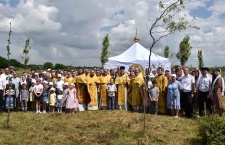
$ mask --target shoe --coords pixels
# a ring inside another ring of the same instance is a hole
[[[43,113],[46,113],[46,111],[43,111]]]
[[[37,114],[40,112],[36,111],[36,115]]]
[[[42,113],[40,110],[39,113]]]

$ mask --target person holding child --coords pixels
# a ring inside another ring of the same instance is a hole
[[[13,89],[13,85],[11,83],[6,85],[7,86],[6,89],[6,97],[5,95],[6,99],[5,97],[6,102],[5,107],[6,105],[6,109],[13,109],[14,105],[14,99],[16,95],[16,91]]]

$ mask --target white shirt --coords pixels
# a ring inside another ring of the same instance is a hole
[[[209,92],[211,88],[212,81],[212,77],[210,75],[206,74],[206,76],[202,75],[200,78],[199,83],[198,87],[199,85],[199,90],[202,92]]]
[[[35,85],[34,88],[37,94],[38,93],[42,93],[43,89],[43,85],[41,84],[37,85]]]
[[[7,76],[5,73],[1,75],[4,79],[5,77],[5,83],[6,85],[9,84],[9,77],[13,77],[12,76],[11,74],[7,74]]]
[[[56,88],[59,89],[63,89],[64,81],[60,80],[61,81],[57,80],[56,79],[55,85],[56,83]]]
[[[16,92],[16,96],[17,98],[19,94],[18,91],[19,93],[19,88],[20,78],[16,77],[17,78],[12,78],[12,84],[16,85],[15,86],[15,89],[17,93]]]
[[[195,82],[195,80],[193,76],[189,74],[186,76],[184,75],[181,79],[181,83],[183,87],[183,92],[191,92],[192,90],[192,84],[196,83]]]
[[[0,90],[4,90],[2,89],[5,88],[6,84],[5,80],[6,82],[6,80],[4,76],[2,75],[0,75]]]

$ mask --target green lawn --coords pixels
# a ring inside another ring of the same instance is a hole
[[[125,111],[108,111],[101,110],[97,111],[92,111],[78,112],[74,114],[58,113],[36,114],[33,112],[21,113],[23,112],[12,112],[10,119],[10,126],[7,130],[6,126],[5,128],[7,113],[0,114],[0,144],[76,144],[118,144],[122,145],[141,144],[157,144],[162,145],[166,144],[169,145],[196,144],[197,140],[197,120],[183,118],[175,119],[174,117],[158,115],[158,116],[146,114],[146,133],[143,132],[143,114],[139,113],[133,113]]]

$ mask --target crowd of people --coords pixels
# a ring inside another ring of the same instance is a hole
[[[90,70],[80,68],[77,70],[41,70],[38,73],[34,68],[29,72],[23,72],[21,76],[19,76],[13,67],[2,69],[0,69],[0,113],[5,109],[10,109],[21,108],[21,111],[34,111],[38,113],[55,112],[55,108],[60,114],[62,111],[73,113],[77,111],[94,110],[112,110],[116,109],[121,110],[125,110],[137,112],[144,112],[154,114],[169,114],[175,116],[177,118],[182,115],[188,117],[192,117],[194,113],[200,117],[206,115],[217,114],[221,117],[223,112],[222,103],[222,98],[224,91],[224,80],[220,73],[221,73],[220,69],[215,69],[211,75],[209,72],[209,68],[205,67],[200,70],[196,68],[197,69],[191,71],[188,67],[183,67],[179,66],[170,70],[165,70],[160,67],[153,71],[147,67],[143,73],[139,67],[133,68],[129,68],[127,72],[125,66],[119,66],[116,68],[111,70],[95,68]]]

